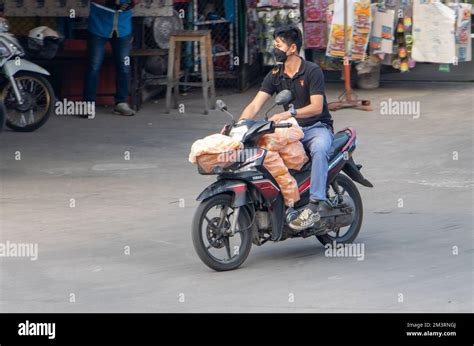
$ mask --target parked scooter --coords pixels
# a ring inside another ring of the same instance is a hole
[[[53,111],[55,98],[53,89],[50,83],[44,76],[48,76],[49,72],[37,65],[23,58],[25,52],[18,41],[9,31],[8,21],[4,18],[0,18],[0,78],[1,92],[0,97],[5,107],[6,125],[13,130],[23,132],[28,132],[33,131],[41,127],[46,122]]]
[[[274,133],[276,128],[290,127],[292,124],[279,124],[266,120],[245,120],[228,126],[228,135],[240,140],[245,147],[233,156],[237,159],[231,165],[215,166],[210,174],[217,174],[217,181],[206,188],[197,198],[201,202],[195,213],[192,228],[192,235],[194,247],[201,260],[208,266],[217,271],[233,270],[239,267],[246,259],[253,244],[261,246],[268,241],[280,241],[290,238],[315,236],[323,244],[344,244],[354,242],[362,226],[363,208],[361,197],[354,181],[369,188],[374,186],[359,172],[362,166],[355,163],[352,156],[356,146],[356,131],[349,127],[335,134],[329,157],[327,189],[328,207],[320,211],[321,219],[314,227],[299,232],[289,228],[289,223],[309,202],[309,192],[311,172],[311,160],[298,171],[289,170],[296,180],[301,198],[292,208],[286,207],[279,185],[263,165],[267,150],[255,146],[263,134]],[[275,105],[288,104],[292,98],[291,91],[285,90],[277,94]],[[218,108],[230,115],[224,102],[220,100],[217,103]],[[199,173],[205,174],[202,168],[198,166]]]

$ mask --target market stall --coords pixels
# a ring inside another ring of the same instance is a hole
[[[85,73],[87,68],[87,19],[89,15],[89,1],[77,0],[52,1],[26,0],[22,1],[10,0],[2,0],[0,4],[1,14],[10,22],[10,32],[20,39],[27,54],[27,58],[44,67],[51,73],[51,81],[54,87],[57,99],[81,100]],[[131,52],[130,61],[132,69],[130,95],[130,102],[138,109],[142,102],[148,81],[159,80],[164,80],[166,72],[162,67],[162,61],[166,61],[167,47],[161,43],[166,35],[160,28],[166,27],[168,31],[179,28],[177,24],[172,0],[147,0],[135,7],[133,13],[133,47]],[[30,30],[40,26],[46,26],[60,33],[62,39],[60,44],[54,52],[46,55],[41,52],[32,51],[27,40]],[[115,92],[115,76],[113,64],[111,60],[111,46],[107,43],[105,59],[102,67],[97,90],[97,104],[113,104],[113,96]]]
[[[378,74],[382,68],[391,72],[408,73],[416,68],[417,63],[439,65],[439,71],[449,72],[451,67],[472,61],[471,27],[472,4],[461,2],[448,2],[425,0],[381,0],[374,2],[367,0],[261,0],[247,2],[249,7],[254,6],[258,23],[256,36],[258,51],[263,57],[263,65],[272,66],[274,62],[271,56],[272,34],[275,28],[288,24],[298,24],[303,31],[304,39],[304,51],[307,59],[318,63],[326,70],[341,70],[345,62],[355,66],[352,76],[357,72],[361,87],[370,88],[378,86]]]
[[[145,0],[134,9],[133,32],[131,103],[138,109],[142,101],[151,95],[164,96],[169,38],[170,33],[175,30],[211,30],[213,61],[217,86],[243,90],[257,83],[274,64],[272,53],[273,31],[282,25],[297,24],[303,32],[304,41],[301,53],[306,59],[318,63],[325,71],[336,71],[339,77],[345,63],[351,65],[352,83],[357,79],[360,87],[371,88],[378,86],[380,70],[407,75],[417,70],[417,66],[431,64],[448,79],[462,66],[472,66],[471,21],[471,3],[422,0],[381,0],[374,2],[366,0],[215,0]],[[53,58],[31,57],[50,71],[58,98],[81,99],[87,60],[87,19],[90,5],[88,0],[0,0],[1,13],[9,20],[12,34],[25,37],[32,28],[44,25],[60,32],[64,40]],[[182,61],[182,81],[200,80],[200,60],[197,44],[183,44]],[[113,103],[114,83],[113,63],[107,57],[102,69],[98,91],[98,103],[109,104]],[[463,73],[463,78],[474,79],[471,67],[470,74]],[[109,46],[106,57],[110,56],[111,51]],[[182,87],[181,92],[186,92],[188,88]]]

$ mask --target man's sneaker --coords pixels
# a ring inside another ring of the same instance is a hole
[[[114,113],[120,115],[128,116],[132,116],[135,115],[135,111],[125,102],[120,102],[122,103],[118,103],[114,108]]]
[[[289,226],[293,229],[297,231],[300,231],[311,227],[315,225],[320,219],[320,214],[317,212],[313,212],[310,208],[306,207],[298,216],[298,217],[291,222],[290,222]]]

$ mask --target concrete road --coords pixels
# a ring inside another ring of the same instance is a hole
[[[7,312],[473,312],[473,84],[403,84],[391,83],[373,91],[359,91],[360,97],[371,99],[375,110],[371,112],[344,110],[333,113],[337,130],[350,125],[358,129],[359,146],[355,154],[356,161],[364,165],[363,174],[376,185],[373,189],[360,187],[365,209],[364,222],[357,242],[365,245],[365,259],[326,257],[324,248],[315,238],[292,240],[252,248],[249,258],[239,270],[222,273],[213,272],[201,263],[193,250],[190,234],[191,220],[197,204],[195,197],[214,178],[199,175],[195,166],[187,162],[190,146],[195,140],[216,132],[229,119],[217,110],[202,116],[200,98],[191,95],[184,97],[185,113],[163,114],[164,102],[150,103],[134,118],[117,117],[103,108],[93,120],[54,115],[45,126],[36,132],[27,134],[7,131],[0,135],[1,171],[0,218],[0,242],[38,244],[38,258],[0,257],[0,311]],[[221,95],[231,110],[238,112],[254,96],[254,89],[242,94]],[[396,115],[393,101],[412,101],[421,108],[419,114]],[[334,100],[340,92],[341,84],[329,84],[328,98]]]

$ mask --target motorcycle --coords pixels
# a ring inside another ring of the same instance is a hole
[[[5,107],[6,126],[15,131],[26,132],[34,131],[44,125],[53,111],[54,103],[54,92],[52,86],[44,76],[49,76],[49,72],[37,65],[27,60],[22,58],[26,54],[21,45],[13,35],[9,33],[9,26],[6,19],[0,17],[0,79],[1,91],[0,98]]]
[[[299,171],[289,170],[291,175],[296,179],[301,199],[291,207],[285,206],[282,193],[277,182],[263,165],[266,153],[265,149],[255,146],[264,134],[273,133],[277,128],[291,127],[289,123],[276,124],[265,116],[265,120],[244,120],[227,126],[226,134],[241,141],[245,146],[234,155],[235,161],[224,165],[215,165],[211,172],[205,171],[198,165],[199,174],[217,174],[217,180],[200,193],[197,199],[200,203],[194,215],[192,226],[192,236],[194,248],[202,262],[216,271],[234,270],[243,264],[249,254],[252,244],[260,246],[270,240],[276,242],[292,238],[306,238],[314,236],[323,244],[348,244],[355,240],[361,228],[363,216],[363,208],[361,196],[354,182],[370,188],[374,186],[360,173],[362,166],[355,163],[352,156],[357,144],[355,128],[347,128],[336,133],[330,150],[327,185],[327,208],[323,208],[320,212],[321,219],[315,226],[298,232],[288,225],[309,202],[309,189],[311,181],[311,159]],[[291,90],[284,90],[276,95],[274,106],[288,104],[292,98]],[[223,101],[219,100],[215,103],[219,109],[234,118]]]

